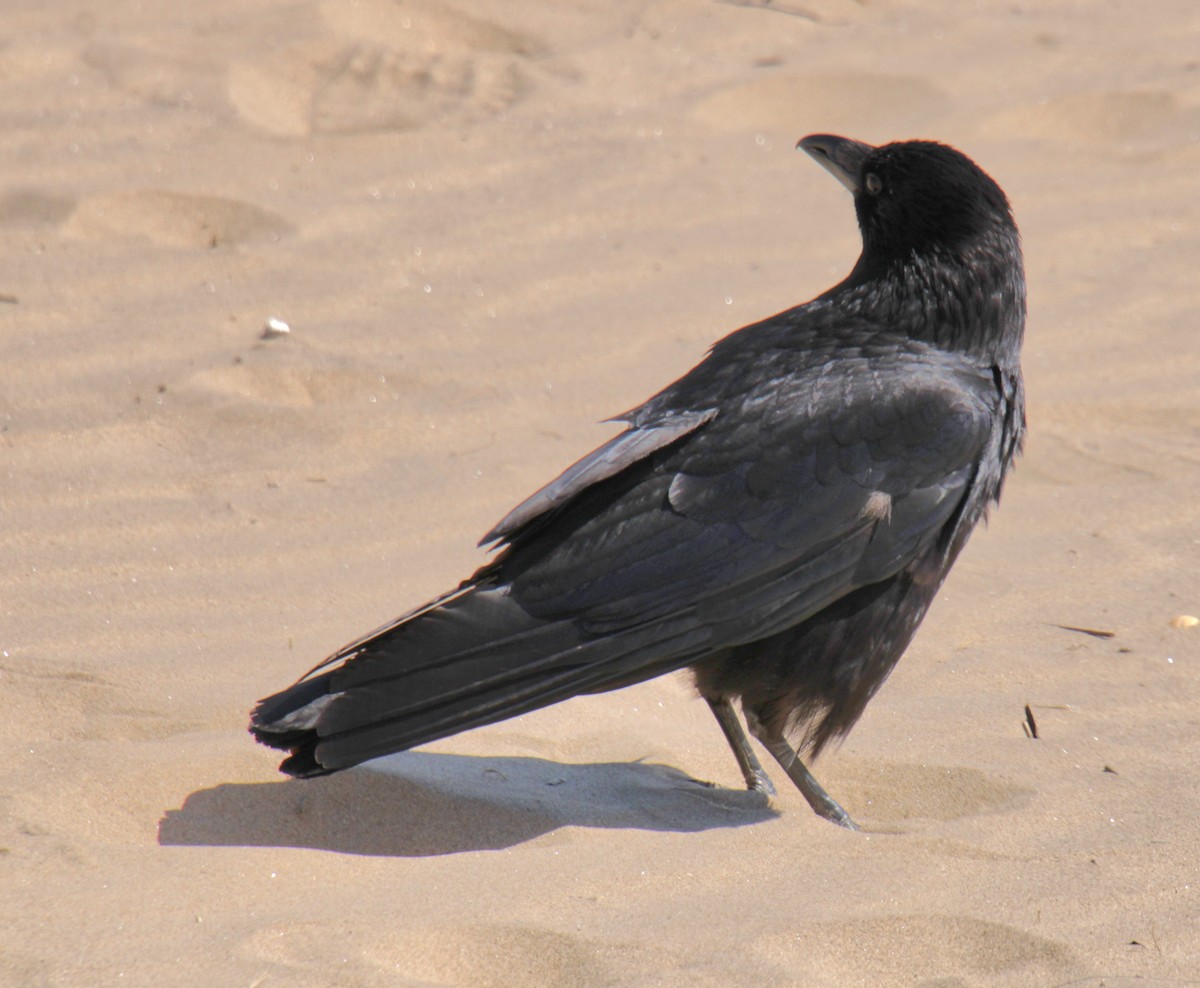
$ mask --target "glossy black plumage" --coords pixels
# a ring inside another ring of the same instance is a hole
[[[322,774],[583,693],[617,688],[690,665],[752,787],[771,790],[728,704],[739,698],[751,730],[777,758],[819,813],[851,827],[849,817],[817,785],[784,738],[795,731],[815,751],[850,729],[902,654],[967,536],[995,498],[1021,443],[1024,419],[1019,353],[1026,309],[1019,237],[1002,190],[963,154],[930,141],[876,147],[818,134],[800,144],[852,190],[865,249],[849,277],[817,299],[730,334],[690,373],[623,417],[630,427],[513,510],[483,540],[504,546],[498,557],[451,593],[345,647],[292,687],[259,703],[250,728],[260,741],[292,751],[281,768],[294,776]]]

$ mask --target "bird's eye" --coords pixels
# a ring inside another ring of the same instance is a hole
[[[871,195],[877,195],[882,191],[883,185],[882,179],[875,173],[871,172],[864,177],[864,189]]]

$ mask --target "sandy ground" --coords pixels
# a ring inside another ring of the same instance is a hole
[[[0,59],[0,479],[0,981],[2,985],[505,986],[1186,985],[1200,980],[1200,629],[1173,628],[1173,617],[1200,613],[1200,343],[1200,10],[1192,1],[964,3],[901,0],[412,2],[377,0],[26,2],[7,3]],[[990,528],[976,534],[912,648],[847,743],[816,764],[817,774],[868,829],[853,835],[817,819],[791,790],[766,811],[748,803],[723,740],[683,676],[569,703],[321,781],[290,783],[244,731],[248,708],[345,641],[459,581],[486,557],[473,542],[520,498],[615,431],[596,422],[632,406],[692,365],[719,335],[819,293],[847,272],[859,249],[849,197],[792,145],[819,130],[872,141],[931,136],[966,149],[1010,192],[1025,239],[1032,302],[1026,353],[1031,441]],[[270,317],[291,325],[287,338],[259,339]],[[1030,704],[1041,739],[1021,729]]]

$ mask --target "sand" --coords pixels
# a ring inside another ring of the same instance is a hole
[[[328,0],[8,4],[0,63],[4,154],[0,182],[0,546],[0,985],[503,986],[1189,985],[1200,980],[1200,634],[1171,620],[1200,612],[1200,344],[1200,63],[1196,4],[786,0],[774,3]],[[816,762],[816,774],[866,827],[853,835],[816,818],[791,790],[766,810],[747,799],[720,733],[682,675],[562,705],[314,783],[287,782],[245,732],[248,708],[341,644],[457,582],[486,558],[474,541],[517,501],[616,430],[596,423],[637,403],[695,363],[715,338],[820,292],[847,272],[859,249],[849,197],[793,145],[820,130],[868,141],[933,136],[967,150],[1010,192],[1025,239],[1031,297],[1026,356],[1031,431],[1026,453],[989,528],[976,534],[904,660],[845,745]],[[261,339],[268,318],[291,332]],[[1022,730],[1028,703],[1041,736]]]

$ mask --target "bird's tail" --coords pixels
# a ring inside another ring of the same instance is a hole
[[[584,692],[597,692],[648,679],[684,665],[698,653],[708,635],[694,620],[685,617],[659,620],[614,633],[590,634],[572,619],[542,619],[531,616],[501,588],[467,585],[345,647],[288,689],[260,701],[252,714],[250,730],[260,742],[292,752],[280,769],[298,778],[325,774],[383,755],[533,710]]]

